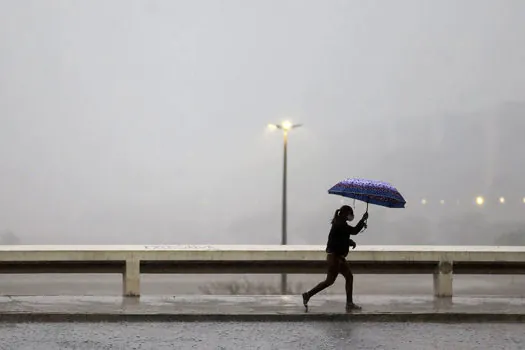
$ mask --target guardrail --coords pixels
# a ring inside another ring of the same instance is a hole
[[[256,245],[159,245],[133,246],[43,246],[19,245],[17,246],[0,246],[0,273],[121,273],[123,277],[123,295],[140,297],[140,275],[145,273],[156,274],[170,273],[183,274],[192,273],[220,274],[251,273],[326,273],[324,246],[290,245],[286,246],[272,245],[268,246]],[[451,297],[453,293],[453,274],[525,274],[525,247],[459,246],[361,246],[349,253],[348,260],[354,273],[379,274],[434,274],[434,295],[438,297]]]

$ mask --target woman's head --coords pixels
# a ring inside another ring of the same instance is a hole
[[[343,205],[342,207],[336,210],[334,216],[331,223],[335,223],[337,221],[353,221],[354,217],[353,209],[349,206],[347,205]]]

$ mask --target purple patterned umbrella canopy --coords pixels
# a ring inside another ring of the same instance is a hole
[[[354,178],[348,178],[338,183],[327,192],[330,194],[334,194],[366,202],[368,208],[368,203],[391,208],[405,208],[406,201],[396,188],[390,184],[385,182],[364,179]]]

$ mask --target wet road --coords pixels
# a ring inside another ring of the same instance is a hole
[[[78,324],[74,323],[62,324],[0,324],[0,349],[27,350],[66,350],[70,349],[81,350],[116,350],[149,349],[153,350],[174,349],[229,349],[233,350],[260,349],[292,350],[297,349],[379,349],[422,350],[430,349],[445,350],[490,349],[504,349],[508,350],[525,348],[525,335],[522,324],[443,324],[321,322],[296,323],[198,323],[112,323]]]
[[[398,323],[322,322],[309,321],[299,323],[293,322],[235,323],[207,322],[187,323],[181,322],[159,323],[0,323],[0,350],[30,350],[145,349],[157,350],[168,349],[316,349],[401,349],[406,350],[445,349],[457,350],[468,349],[525,349],[525,335],[522,324],[495,324],[487,323],[467,324]],[[119,296],[121,292],[121,275],[0,275],[0,295],[108,295]],[[365,297],[379,294],[432,296],[432,276],[377,276],[357,275],[356,280],[356,293],[369,309],[385,310],[385,306],[368,303]],[[456,276],[454,282],[454,291],[457,296],[481,296],[521,297],[525,295],[525,276]],[[169,275],[163,276],[145,275],[142,279],[142,295],[161,295],[198,294],[202,293],[201,287],[210,281],[228,282],[238,280],[246,276],[210,275],[191,276]],[[291,283],[295,288],[311,287],[322,275],[306,276],[290,276]],[[278,276],[252,276],[252,281],[278,285]],[[344,293],[343,280],[339,280],[328,292],[338,294]],[[316,305],[313,311],[329,312],[334,304]],[[46,303],[33,303],[29,306],[41,308],[48,307]],[[215,290],[218,294],[226,294],[219,285]]]

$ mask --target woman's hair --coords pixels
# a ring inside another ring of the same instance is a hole
[[[343,205],[343,206],[336,210],[332,219],[331,223],[333,224],[339,219],[343,216],[342,213],[346,213],[347,214],[352,213],[353,215],[353,209],[349,206],[347,205]]]

